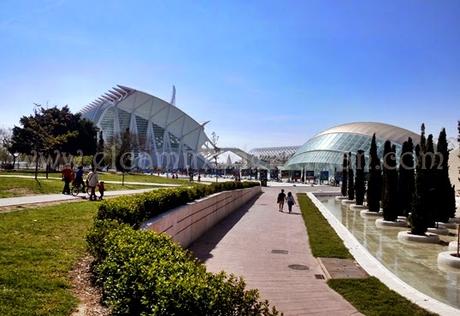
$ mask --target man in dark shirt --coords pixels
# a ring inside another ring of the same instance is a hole
[[[286,194],[284,193],[284,189],[282,189],[280,193],[279,193],[277,198],[277,202],[279,206],[279,212],[282,212],[284,207],[284,203],[286,198]]]
[[[79,166],[75,175],[75,186],[82,186],[82,191],[86,190],[85,189],[85,185],[83,179],[84,171],[82,166]]]

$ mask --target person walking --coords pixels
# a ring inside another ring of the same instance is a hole
[[[104,181],[100,181],[98,184],[98,187],[100,195],[99,199],[102,200],[104,196],[105,188],[105,186]]]
[[[279,212],[282,212],[284,207],[284,203],[286,198],[286,193],[285,195],[284,190],[283,188],[279,194],[278,193],[277,201],[279,208]]]
[[[288,192],[286,200],[287,200],[288,208],[288,212],[291,213],[292,211],[292,207],[295,203],[295,200],[291,192]]]
[[[83,167],[84,166],[79,166],[76,171],[75,176],[74,185],[77,187],[81,188],[82,191],[85,191],[85,185],[83,179],[84,174]]]
[[[62,179],[64,182],[64,187],[62,193],[63,194],[70,194],[70,184],[73,180],[74,179],[74,175],[73,171],[70,167],[69,165],[65,165],[64,169],[62,171]]]
[[[88,188],[90,191],[90,195],[89,199],[91,200],[95,200],[97,199],[95,191],[96,189],[96,187],[99,181],[98,179],[98,175],[96,171],[90,171],[87,177],[87,184]]]

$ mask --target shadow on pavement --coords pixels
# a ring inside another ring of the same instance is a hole
[[[218,223],[189,246],[188,250],[201,262],[205,262],[207,259],[212,258],[211,252],[222,239],[233,227],[249,210],[259,198],[263,193],[263,191],[261,194],[254,197],[254,198],[247,202],[247,204],[242,207],[228,216]]]

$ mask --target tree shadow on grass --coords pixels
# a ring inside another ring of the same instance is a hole
[[[242,207],[228,216],[211,228],[189,246],[188,249],[199,261],[203,263],[214,256],[210,253],[222,239],[239,221],[249,210],[260,196],[261,195],[257,195],[249,201]]]

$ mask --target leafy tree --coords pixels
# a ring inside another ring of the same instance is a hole
[[[124,185],[124,173],[130,171],[132,167],[132,136],[128,127],[125,131],[122,135],[120,147],[116,156],[116,162],[115,160],[117,170],[122,172],[122,185]]]
[[[380,205],[382,185],[381,163],[379,158],[377,152],[376,138],[374,133],[372,138],[370,150],[369,155],[370,159],[369,168],[369,175],[367,195],[367,204],[370,212],[379,212],[380,208]]]
[[[341,191],[342,196],[347,196],[348,192],[347,190],[348,178],[348,158],[346,153],[344,153],[342,167],[341,189]]]
[[[395,148],[394,144],[393,147],[388,139],[384,145],[383,172],[383,195],[382,204],[383,214],[384,220],[389,221],[396,221],[398,215],[397,192],[398,177],[396,165]]]
[[[14,169],[16,158],[16,153],[12,150],[11,137],[11,130],[1,128],[0,131],[0,138],[1,142],[0,147],[0,161],[3,165],[3,167],[10,166]],[[12,165],[8,164],[12,161]]]
[[[398,203],[399,201],[398,213],[399,215],[408,216],[409,213],[412,207],[415,190],[415,186],[414,159],[413,152],[414,148],[412,139],[409,136],[408,141],[403,142],[402,149],[400,159],[399,171],[398,192]]]
[[[355,194],[354,177],[354,173],[351,162],[351,156],[352,158],[351,152],[349,152],[347,161],[348,167],[348,200],[354,200],[355,198]]]
[[[360,150],[358,150],[356,157],[356,178],[355,182],[356,200],[356,205],[363,205],[364,201],[365,191],[365,174],[364,176],[365,160],[364,151]]]
[[[34,114],[29,116],[23,116],[20,120],[20,126],[13,127],[12,144],[12,150],[19,153],[35,155],[35,161],[36,177],[38,171],[39,159],[42,154],[47,160],[47,173],[49,169],[51,161],[58,162],[58,156],[64,153],[73,155],[78,154],[94,155],[96,148],[96,139],[97,129],[92,122],[81,118],[81,114],[72,114],[66,105],[61,109],[57,107],[47,108],[38,105],[34,110]]]
[[[98,140],[97,145],[96,153],[94,157],[94,161],[92,163],[96,165],[94,167],[98,169],[104,167],[106,164],[104,157],[105,155],[105,146],[103,135],[103,131],[100,131]]]

